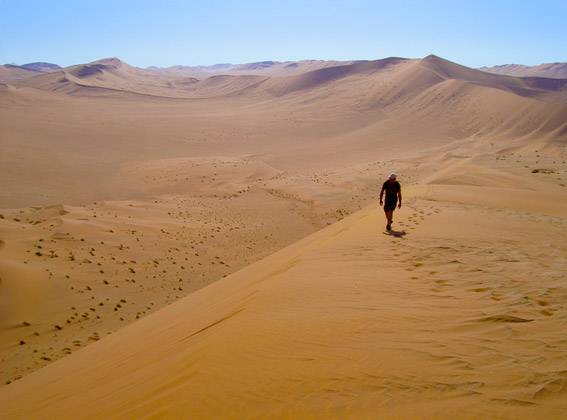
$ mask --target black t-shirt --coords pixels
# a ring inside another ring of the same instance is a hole
[[[382,190],[385,190],[387,196],[392,196],[396,197],[398,192],[402,189],[398,181],[392,184],[388,179],[382,186]]]

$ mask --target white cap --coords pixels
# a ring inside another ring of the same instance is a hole
[[[395,173],[391,173],[389,176],[389,178],[395,178],[393,179],[397,178],[397,175]]]

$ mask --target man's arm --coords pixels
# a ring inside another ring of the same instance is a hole
[[[384,190],[382,187],[380,194],[380,205],[384,204],[383,203],[383,198]]]
[[[401,208],[402,204],[402,201],[401,186],[398,192],[398,209]]]

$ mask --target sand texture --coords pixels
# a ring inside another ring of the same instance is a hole
[[[419,60],[396,58],[331,66],[284,75],[259,74],[187,77],[181,69],[159,72],[134,68],[114,58],[24,78],[5,80],[0,85],[0,201],[0,403],[2,419],[252,418],[455,419],[567,419],[567,290],[564,284],[567,272],[567,80],[518,78],[478,71],[432,56]],[[393,230],[388,233],[377,198],[382,182],[395,170],[403,187],[403,207],[395,212]]]
[[[407,221],[391,235],[384,235],[380,213],[372,206],[220,281],[116,333],[3,389],[0,395],[4,418],[377,418],[493,418],[564,418],[566,409],[564,356],[567,344],[564,329],[566,230],[564,219],[436,201],[436,187],[409,197],[408,204],[397,217]]]

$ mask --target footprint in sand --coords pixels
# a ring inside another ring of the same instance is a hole
[[[487,287],[486,288],[482,288],[468,289],[471,291],[478,293],[484,292],[492,290],[491,288]]]
[[[496,316],[491,316],[484,318],[479,319],[478,321],[481,322],[504,323],[522,323],[531,322],[534,320],[532,319],[526,319],[509,315],[494,315]]]

